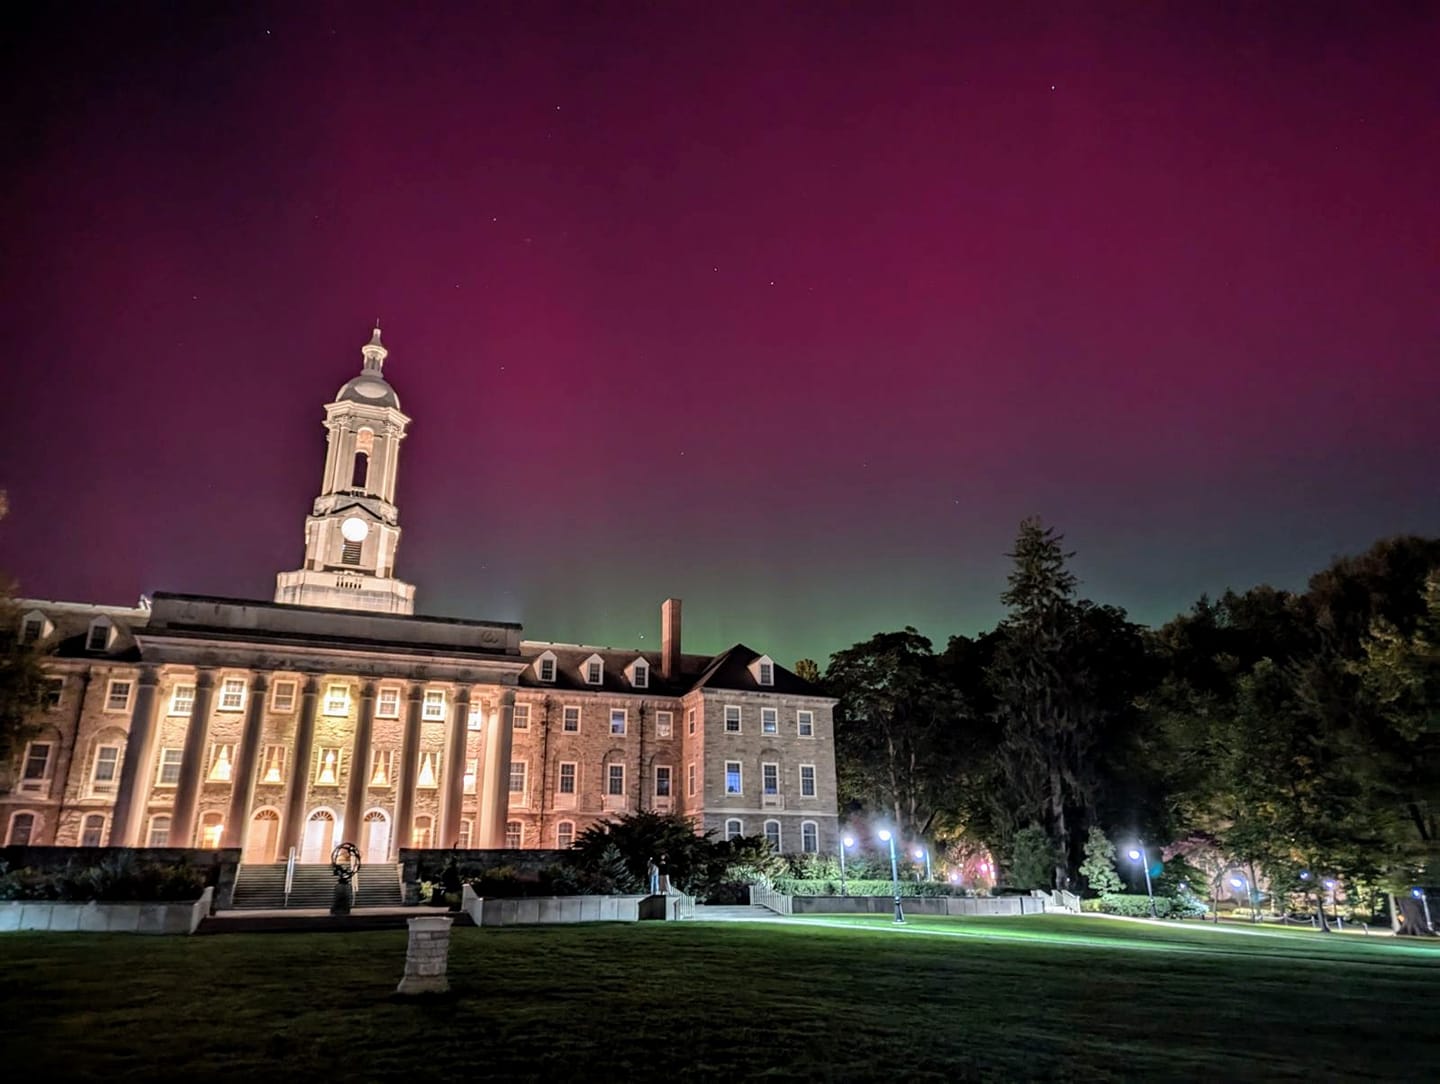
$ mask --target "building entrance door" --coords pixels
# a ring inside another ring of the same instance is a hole
[[[387,814],[380,810],[371,810],[364,816],[364,830],[361,843],[362,851],[362,860],[367,864],[386,863],[389,859],[390,833],[390,823]]]
[[[319,809],[312,812],[306,823],[300,860],[303,864],[316,864],[328,862],[334,845],[334,835],[335,823],[334,816],[327,810]]]
[[[242,861],[246,863],[269,863],[275,861],[275,852],[278,839],[279,816],[274,810],[261,810],[256,812],[252,818],[243,853]]]

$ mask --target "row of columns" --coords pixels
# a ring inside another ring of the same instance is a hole
[[[159,716],[157,705],[158,672],[146,666],[140,675],[113,816],[112,843],[118,846],[139,846],[150,792]],[[483,780],[476,780],[481,799],[476,846],[499,849],[505,844],[514,701],[514,690],[504,690],[486,733]],[[215,680],[214,669],[201,669],[197,675],[171,817],[171,837],[179,847],[192,845],[208,739]],[[232,792],[221,845],[243,848],[247,836],[261,749],[269,674],[261,670],[252,679],[243,730],[232,771]],[[317,679],[309,676],[303,686],[288,783],[280,844],[282,854],[299,845],[304,819],[320,689]],[[436,842],[443,846],[456,844],[463,815],[466,748],[471,689],[463,685],[456,696],[445,749],[443,794]],[[362,685],[343,815],[344,833],[354,841],[365,809],[378,683],[366,679]],[[411,823],[419,763],[424,683],[410,682],[408,692],[393,840],[402,840]]]

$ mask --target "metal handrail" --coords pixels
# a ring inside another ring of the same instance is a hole
[[[292,891],[297,857],[296,847],[289,848],[284,886],[284,906],[288,908],[288,902]]]

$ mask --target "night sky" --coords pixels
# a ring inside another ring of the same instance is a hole
[[[1085,593],[1153,624],[1228,586],[1298,586],[1333,557],[1398,532],[1440,533],[1440,6],[1211,4],[869,5],[840,4],[422,5],[49,5],[9,23],[4,54],[1,303],[5,357],[0,469],[11,512],[0,526],[0,566],[28,596],[123,603],[156,589],[270,598],[276,570],[297,567],[324,454],[323,405],[355,371],[377,315],[391,352],[386,371],[413,422],[400,464],[401,576],[417,584],[420,611],[523,622],[533,638],[645,646],[657,642],[659,601],[684,597],[687,649],[717,650],[740,639],[788,664],[909,623],[937,639],[994,625],[1017,521],[1034,512],[1065,532]]]

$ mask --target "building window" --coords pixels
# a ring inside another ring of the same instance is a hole
[[[64,679],[59,678],[46,679],[43,700],[44,707],[48,710],[59,707],[64,689]]]
[[[438,786],[438,755],[432,752],[426,752],[421,756],[416,785],[422,788],[433,789]]]
[[[626,709],[618,708],[612,708],[610,712],[610,732],[612,736],[624,736],[626,732],[626,728],[627,714]]]
[[[424,694],[422,715],[423,719],[433,721],[443,721],[445,717],[445,694],[443,690],[426,690]]]
[[[522,730],[528,729],[530,724],[530,704],[515,704],[513,711],[513,729]]]
[[[728,760],[725,764],[725,786],[727,795],[741,795],[743,791],[743,775],[741,762]]]
[[[773,663],[766,661],[760,661],[758,668],[758,676],[759,684],[766,686],[773,685]]]
[[[687,796],[694,797],[696,793],[697,773],[696,766],[693,762],[688,765],[687,772]]]
[[[350,703],[350,697],[349,686],[342,684],[332,684],[327,687],[324,708],[324,714],[329,717],[339,717],[348,715]]]
[[[542,682],[553,683],[556,677],[556,662],[554,658],[546,655],[539,660],[538,674],[539,678]]]
[[[655,796],[661,798],[669,798],[671,794],[671,767],[667,765],[656,765],[655,770]]]
[[[317,766],[315,784],[321,786],[338,786],[341,767],[342,750],[332,747],[322,747],[317,752]]]
[[[483,704],[479,702],[475,702],[470,706],[467,718],[467,729],[474,732],[478,732],[483,729],[484,715],[484,709]]]
[[[672,737],[673,719],[673,713],[668,711],[657,711],[656,716],[656,737],[662,739],[668,739]]]
[[[623,796],[625,792],[625,766],[621,764],[609,764],[607,768],[607,783],[606,794],[612,796]]]
[[[762,787],[764,795],[779,795],[779,780],[778,763],[763,763],[762,768]]]
[[[463,790],[465,794],[474,794],[476,791],[476,783],[478,772],[478,758],[469,758],[466,762],[466,770],[463,779]]]
[[[36,616],[31,616],[24,619],[21,629],[21,643],[26,644],[32,644],[37,642],[42,638],[44,630],[44,618]]]
[[[563,717],[562,728],[565,733],[578,733],[580,729],[580,718],[581,712],[579,706],[567,706],[563,708]]]
[[[818,825],[812,821],[804,821],[801,826],[802,844],[802,852],[809,854],[818,853]]]
[[[633,685],[637,688],[648,688],[648,665],[643,662],[637,662],[633,669]]]
[[[472,821],[468,818],[463,818],[460,823],[458,833],[458,849],[463,850],[467,850],[471,848],[472,832]]]
[[[286,748],[282,745],[275,744],[266,746],[264,751],[263,768],[260,782],[264,784],[280,784],[284,782],[284,769],[286,757]]]
[[[726,706],[724,709],[724,728],[727,733],[741,733],[741,710],[739,706]]]
[[[111,744],[97,747],[91,774],[90,792],[92,796],[103,797],[114,793],[117,785],[119,764],[120,746]]]
[[[396,687],[389,686],[378,689],[376,713],[378,718],[394,719],[399,717],[400,711],[401,690]]]
[[[371,753],[371,761],[369,777],[369,786],[379,788],[389,787],[392,773],[392,751],[388,749],[374,749]]]
[[[511,761],[510,765],[508,791],[512,795],[524,795],[526,791],[528,764],[522,761],[518,762]]]
[[[586,683],[598,685],[602,683],[603,679],[603,666],[600,660],[591,660],[586,663]]]
[[[357,541],[343,540],[342,545],[341,562],[346,565],[357,566],[361,563],[362,547],[363,542]]]
[[[86,646],[87,651],[97,652],[106,650],[109,643],[111,625],[106,622],[98,621],[90,625]]]
[[[797,712],[797,726],[798,736],[803,737],[814,737],[814,716],[813,711],[805,710],[801,710]]]
[[[32,742],[28,745],[23,761],[20,790],[34,790],[47,779],[52,747],[51,742]]]
[[[690,708],[687,712],[687,729],[689,734],[693,735],[696,731],[696,709]]]
[[[180,775],[183,754],[180,748],[161,748],[160,754],[156,785],[163,787],[172,787],[177,785]]]
[[[521,849],[523,841],[523,828],[521,822],[512,820],[506,822],[505,846],[509,849]]]
[[[147,847],[160,848],[169,846],[171,819],[170,815],[154,815],[150,820],[147,836]]]
[[[577,764],[573,762],[560,762],[557,786],[557,793],[567,795],[575,795],[577,786]]]
[[[103,845],[106,817],[101,814],[90,814],[85,817],[82,826],[80,846],[85,847],[99,847]]]
[[[412,840],[413,846],[420,849],[428,849],[432,846],[433,834],[433,818],[428,815],[418,815],[413,819]]]
[[[575,830],[574,822],[566,820],[558,823],[556,827],[556,843],[557,849],[569,849],[574,842]]]
[[[223,834],[223,818],[218,812],[211,812],[203,815],[199,827],[199,836],[198,845],[203,848],[212,849],[219,849]]]
[[[801,797],[812,798],[816,797],[816,777],[814,765],[802,764],[800,768],[800,789]]]
[[[764,835],[767,843],[772,850],[777,852],[781,851],[781,826],[779,820],[767,820],[764,824]]]
[[[725,839],[729,841],[743,836],[743,823],[740,819],[732,818],[725,821]]]
[[[287,713],[294,710],[297,687],[296,681],[288,679],[276,680],[272,687],[270,711]]]
[[[105,710],[112,712],[123,712],[128,711],[132,686],[132,681],[114,679],[109,682],[106,697]]]
[[[226,678],[222,683],[219,700],[219,711],[239,711],[243,709],[245,701],[246,685],[244,678]]]
[[[168,715],[173,716],[189,716],[193,708],[195,697],[195,686],[191,684],[180,684],[173,688]]]
[[[211,746],[210,769],[206,778],[211,782],[230,782],[232,778],[234,749],[233,744],[216,744]]]
[[[761,713],[762,733],[767,734],[774,734],[778,732],[778,710],[774,708],[762,708]]]

